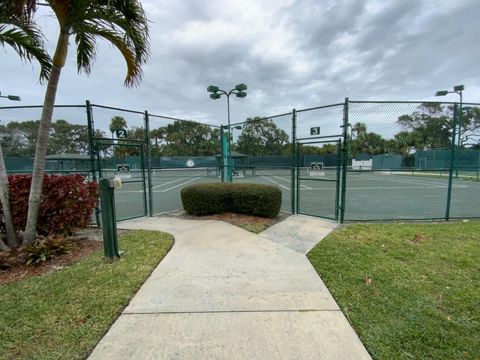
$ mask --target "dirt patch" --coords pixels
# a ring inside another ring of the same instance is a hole
[[[233,225],[238,226],[254,233],[260,233],[273,225],[286,219],[290,214],[281,212],[277,218],[268,218],[232,213],[226,213],[202,216],[196,216],[188,215],[182,210],[165,214],[165,216],[175,217],[192,220],[217,220],[224,221]]]

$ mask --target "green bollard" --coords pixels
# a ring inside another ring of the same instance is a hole
[[[118,248],[118,244],[116,222],[114,200],[114,188],[121,186],[121,181],[103,178],[99,182],[100,193],[103,236],[104,250],[104,254],[108,262],[112,262],[120,257],[121,253]]]

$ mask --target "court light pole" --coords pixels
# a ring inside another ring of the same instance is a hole
[[[435,92],[435,96],[445,96],[450,93],[455,93],[459,95],[460,99],[460,110],[458,126],[459,130],[458,131],[458,138],[457,147],[460,147],[461,143],[461,132],[463,113],[463,95],[464,85],[458,85],[454,86],[453,91],[443,90]]]
[[[229,101],[230,95],[235,94],[236,97],[241,98],[245,98],[247,95],[246,91],[247,89],[247,85],[243,83],[238,84],[232,89],[228,91],[221,89],[217,86],[213,85],[209,85],[206,90],[210,93],[210,98],[214,100],[220,99],[222,95],[226,96],[227,100],[227,110],[228,132],[228,152],[227,156],[228,160],[228,167],[231,163],[230,149],[231,135],[232,134],[230,126],[230,108]],[[228,173],[231,173],[230,168]]]
[[[15,101],[21,101],[21,98],[19,96],[13,95],[7,95],[5,96],[1,95],[1,91],[0,94],[0,98],[7,98],[8,100]]]

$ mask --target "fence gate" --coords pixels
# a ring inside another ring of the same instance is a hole
[[[99,179],[104,178],[112,178],[117,177],[121,179],[122,183],[122,187],[115,191],[115,214],[117,221],[147,216],[147,193],[145,163],[145,142],[123,139],[119,140],[115,140],[103,138],[96,138],[94,141],[94,147],[96,155],[96,169]]]
[[[339,210],[341,171],[341,139],[331,140],[297,142],[296,151],[296,186],[297,212],[300,214],[308,215],[336,220],[339,218]],[[319,152],[320,147],[326,154],[322,155],[311,155]]]

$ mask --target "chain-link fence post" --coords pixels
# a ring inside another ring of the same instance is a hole
[[[291,211],[293,215],[297,213],[296,205],[295,207],[297,194],[296,191],[296,175],[297,167],[296,150],[295,152],[296,144],[296,111],[294,108],[292,111],[292,143],[291,148],[292,154],[291,183]]]
[[[151,217],[153,216],[153,206],[152,185],[152,179],[151,174],[152,170],[151,149],[150,129],[149,118],[149,114],[146,109],[144,113],[145,129],[145,138],[147,149],[147,171],[148,193],[148,216]]]
[[[445,220],[450,220],[450,213],[451,203],[452,189],[453,177],[455,157],[456,143],[455,145],[456,135],[456,129],[458,113],[458,106],[456,103],[454,106],[453,120],[452,129],[452,135],[451,148],[450,157],[449,174],[448,185],[447,200]]]
[[[349,117],[349,98],[347,97],[344,102],[343,125],[342,124],[343,132],[343,143],[341,160],[342,164],[341,194],[340,217],[340,223],[344,223],[346,200],[346,186],[347,176],[348,154],[349,139],[348,137]]]
[[[94,136],[94,125],[91,106],[90,101],[86,100],[87,125],[88,129],[89,154],[90,158],[91,171],[92,177],[92,181],[97,182],[96,169],[95,163]],[[100,210],[98,206],[95,210],[95,218],[97,226],[101,228],[101,221]]]

